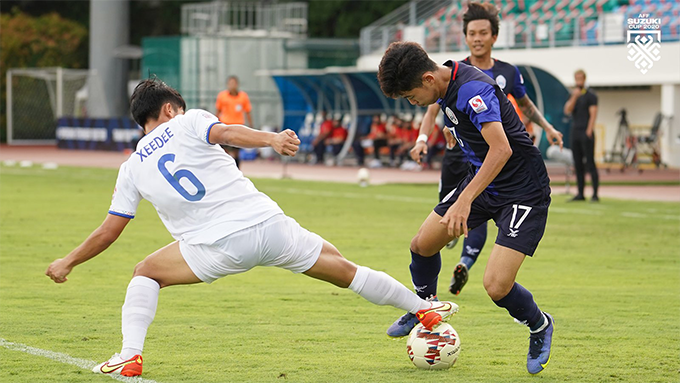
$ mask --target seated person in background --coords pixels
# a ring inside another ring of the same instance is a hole
[[[338,119],[333,120],[333,126],[328,143],[332,148],[332,152],[334,156],[337,156],[341,151],[348,134],[346,129],[342,124],[343,117],[339,117]]]
[[[382,121],[381,115],[374,115],[370,129],[369,137],[373,142],[373,146],[374,160],[370,162],[370,167],[376,168],[382,166],[380,158],[380,151],[382,148],[387,146],[387,130],[386,123]]]
[[[413,122],[413,120],[402,119],[401,140],[402,140],[401,145],[398,151],[400,165],[404,165],[412,161],[409,156],[410,150],[415,144],[419,133],[418,129]],[[403,170],[412,170],[413,166],[409,166]],[[418,165],[414,163],[413,165]]]
[[[361,116],[357,118],[357,123],[356,130],[352,144],[352,149],[357,159],[357,165],[363,168],[365,161],[365,149],[373,146],[373,142],[370,137],[372,118],[368,116]]]
[[[394,167],[398,165],[397,158],[397,152],[401,146],[402,140],[402,136],[401,132],[402,128],[402,121],[398,116],[394,115],[391,122],[387,126],[387,143],[390,149],[390,166]]]
[[[315,137],[312,143],[313,148],[316,155],[316,159],[315,163],[320,164],[324,163],[324,154],[326,150],[326,142],[331,135],[333,128],[333,121],[327,116],[327,112],[325,110],[321,112],[322,120],[319,130],[319,134]]]

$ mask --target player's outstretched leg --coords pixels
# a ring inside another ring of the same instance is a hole
[[[344,258],[331,243],[325,242],[320,255],[314,266],[303,273],[309,276],[332,283],[339,287],[348,288],[374,304],[381,305],[390,305],[405,310],[415,318],[415,323],[422,322],[425,327],[432,328],[440,322],[447,319],[458,311],[458,306],[451,302],[429,302],[419,297],[399,282],[384,272],[379,272],[363,266],[358,266]]]
[[[467,282],[469,271],[477,260],[478,257],[482,250],[487,238],[487,223],[485,223],[469,231],[468,236],[464,241],[460,261],[454,269],[449,290],[453,295],[458,295]]]

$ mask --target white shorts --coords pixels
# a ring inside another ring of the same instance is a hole
[[[256,266],[277,266],[298,273],[306,272],[315,264],[320,254],[324,240],[318,235],[303,228],[293,219],[283,214],[278,214],[254,226],[238,231],[223,238],[210,245],[197,244],[193,245],[187,244],[183,241],[179,241],[181,254],[195,275],[204,282],[210,283],[224,276],[245,272]]]

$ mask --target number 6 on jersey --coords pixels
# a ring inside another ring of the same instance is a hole
[[[178,191],[184,198],[190,201],[199,201],[205,196],[206,191],[204,186],[191,171],[184,169],[177,170],[174,174],[171,174],[165,166],[165,162],[174,162],[176,154],[168,153],[159,158],[158,164],[158,168],[161,173],[174,189]],[[195,186],[197,190],[196,194],[189,193],[179,182],[181,178],[185,178]]]

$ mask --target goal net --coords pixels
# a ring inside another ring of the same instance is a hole
[[[56,142],[55,132],[58,118],[65,116],[79,117],[84,115],[87,96],[87,83],[90,78],[95,80],[96,76],[90,76],[88,70],[81,70],[57,68],[32,68],[30,69],[10,69],[7,73],[7,140],[9,145],[51,144]]]

